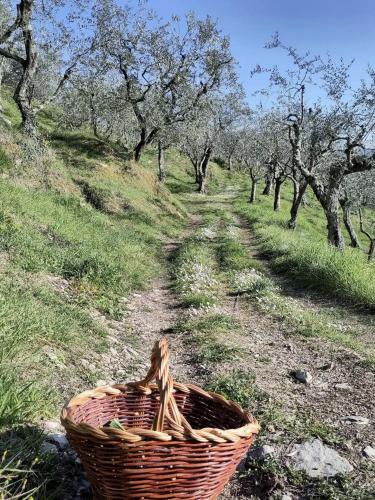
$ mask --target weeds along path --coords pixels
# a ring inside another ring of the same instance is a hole
[[[185,350],[184,358],[190,365],[189,374],[196,373],[195,380],[238,401],[257,415],[264,429],[257,443],[273,447],[267,459],[249,460],[237,477],[227,489],[223,498],[279,498],[283,492],[295,498],[370,498],[374,491],[374,463],[364,457],[363,450],[375,442],[374,426],[370,423],[375,413],[373,397],[374,385],[374,374],[367,362],[366,352],[359,354],[352,347],[352,335],[341,330],[339,323],[330,322],[325,315],[315,311],[304,297],[298,300],[293,290],[281,289],[279,282],[259,258],[253,246],[252,236],[245,222],[234,213],[232,200],[236,194],[234,190],[220,195],[193,201],[192,208],[201,216],[201,226],[192,239],[183,243],[176,261],[177,265],[176,288],[182,303],[187,307],[175,328],[174,337]],[[290,453],[293,443],[307,440],[317,438],[335,449],[354,466],[354,472],[337,480],[312,479],[290,468]],[[292,374],[296,370],[305,370],[309,379],[307,384],[298,382]],[[361,417],[368,424],[359,425],[346,418],[355,415]]]
[[[118,322],[108,321],[102,316],[101,318],[110,334],[109,339],[113,344],[109,351],[108,355],[103,357],[102,372],[106,383],[141,380],[147,372],[150,365],[151,350],[155,342],[164,336],[169,338],[171,345],[171,361],[172,375],[179,380],[190,380],[192,375],[186,362],[184,350],[178,337],[172,333],[182,314],[181,306],[174,292],[170,271],[175,253],[179,247],[180,241],[168,241],[163,248],[164,260],[165,264],[159,276],[147,290],[131,294],[125,305],[125,315],[122,321]],[[185,232],[182,236],[182,240],[194,231],[199,223],[199,217],[193,217]]]

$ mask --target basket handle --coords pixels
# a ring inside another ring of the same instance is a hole
[[[151,366],[144,380],[137,383],[137,385],[146,386],[155,379],[158,385],[160,394],[160,404],[153,423],[152,430],[160,432],[163,432],[165,418],[175,430],[187,429],[192,430],[190,426],[178,409],[173,393],[173,379],[169,371],[169,362],[170,356],[167,339],[163,338],[155,343],[151,355]]]

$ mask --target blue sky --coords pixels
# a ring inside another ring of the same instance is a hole
[[[365,74],[368,63],[375,65],[375,0],[196,0],[149,0],[147,4],[163,17],[169,17],[172,13],[182,15],[189,10],[194,10],[201,16],[208,14],[217,20],[223,32],[231,37],[232,50],[240,65],[239,71],[240,77],[249,97],[249,102],[254,102],[255,98],[250,97],[254,90],[264,85],[264,77],[249,78],[250,69],[258,63],[264,66],[278,64],[282,69],[287,67],[287,60],[279,50],[268,50],[263,48],[265,42],[269,40],[273,32],[278,31],[283,42],[288,45],[293,45],[302,52],[307,50],[323,55],[329,52],[336,58],[341,57],[348,61],[354,58],[355,62],[352,69],[352,83],[354,87]]]

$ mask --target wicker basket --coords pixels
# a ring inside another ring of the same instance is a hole
[[[218,394],[207,392],[194,385],[174,383],[169,373],[169,354],[167,341],[163,339],[155,344],[151,359],[151,367],[145,379],[139,382],[122,385],[107,386],[84,392],[72,399],[62,410],[61,419],[72,445],[76,450],[91,483],[95,500],[152,499],[216,499],[234,472],[239,462],[247,451],[259,429],[258,423],[235,403],[227,400]],[[104,426],[114,419],[119,419],[125,430]],[[151,383],[155,379],[158,384]]]

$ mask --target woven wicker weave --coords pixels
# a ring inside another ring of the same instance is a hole
[[[95,500],[152,499],[216,499],[235,470],[237,465],[248,449],[259,429],[258,423],[235,403],[227,400],[218,394],[207,392],[194,385],[175,383],[169,373],[169,353],[167,343],[165,339],[156,343],[152,352],[151,367],[145,379],[136,383],[101,387],[82,393],[71,400],[62,410],[61,419],[70,440],[78,454],[93,488]],[[104,425],[117,418],[126,430],[112,428]],[[157,384],[151,383],[155,378]]]

